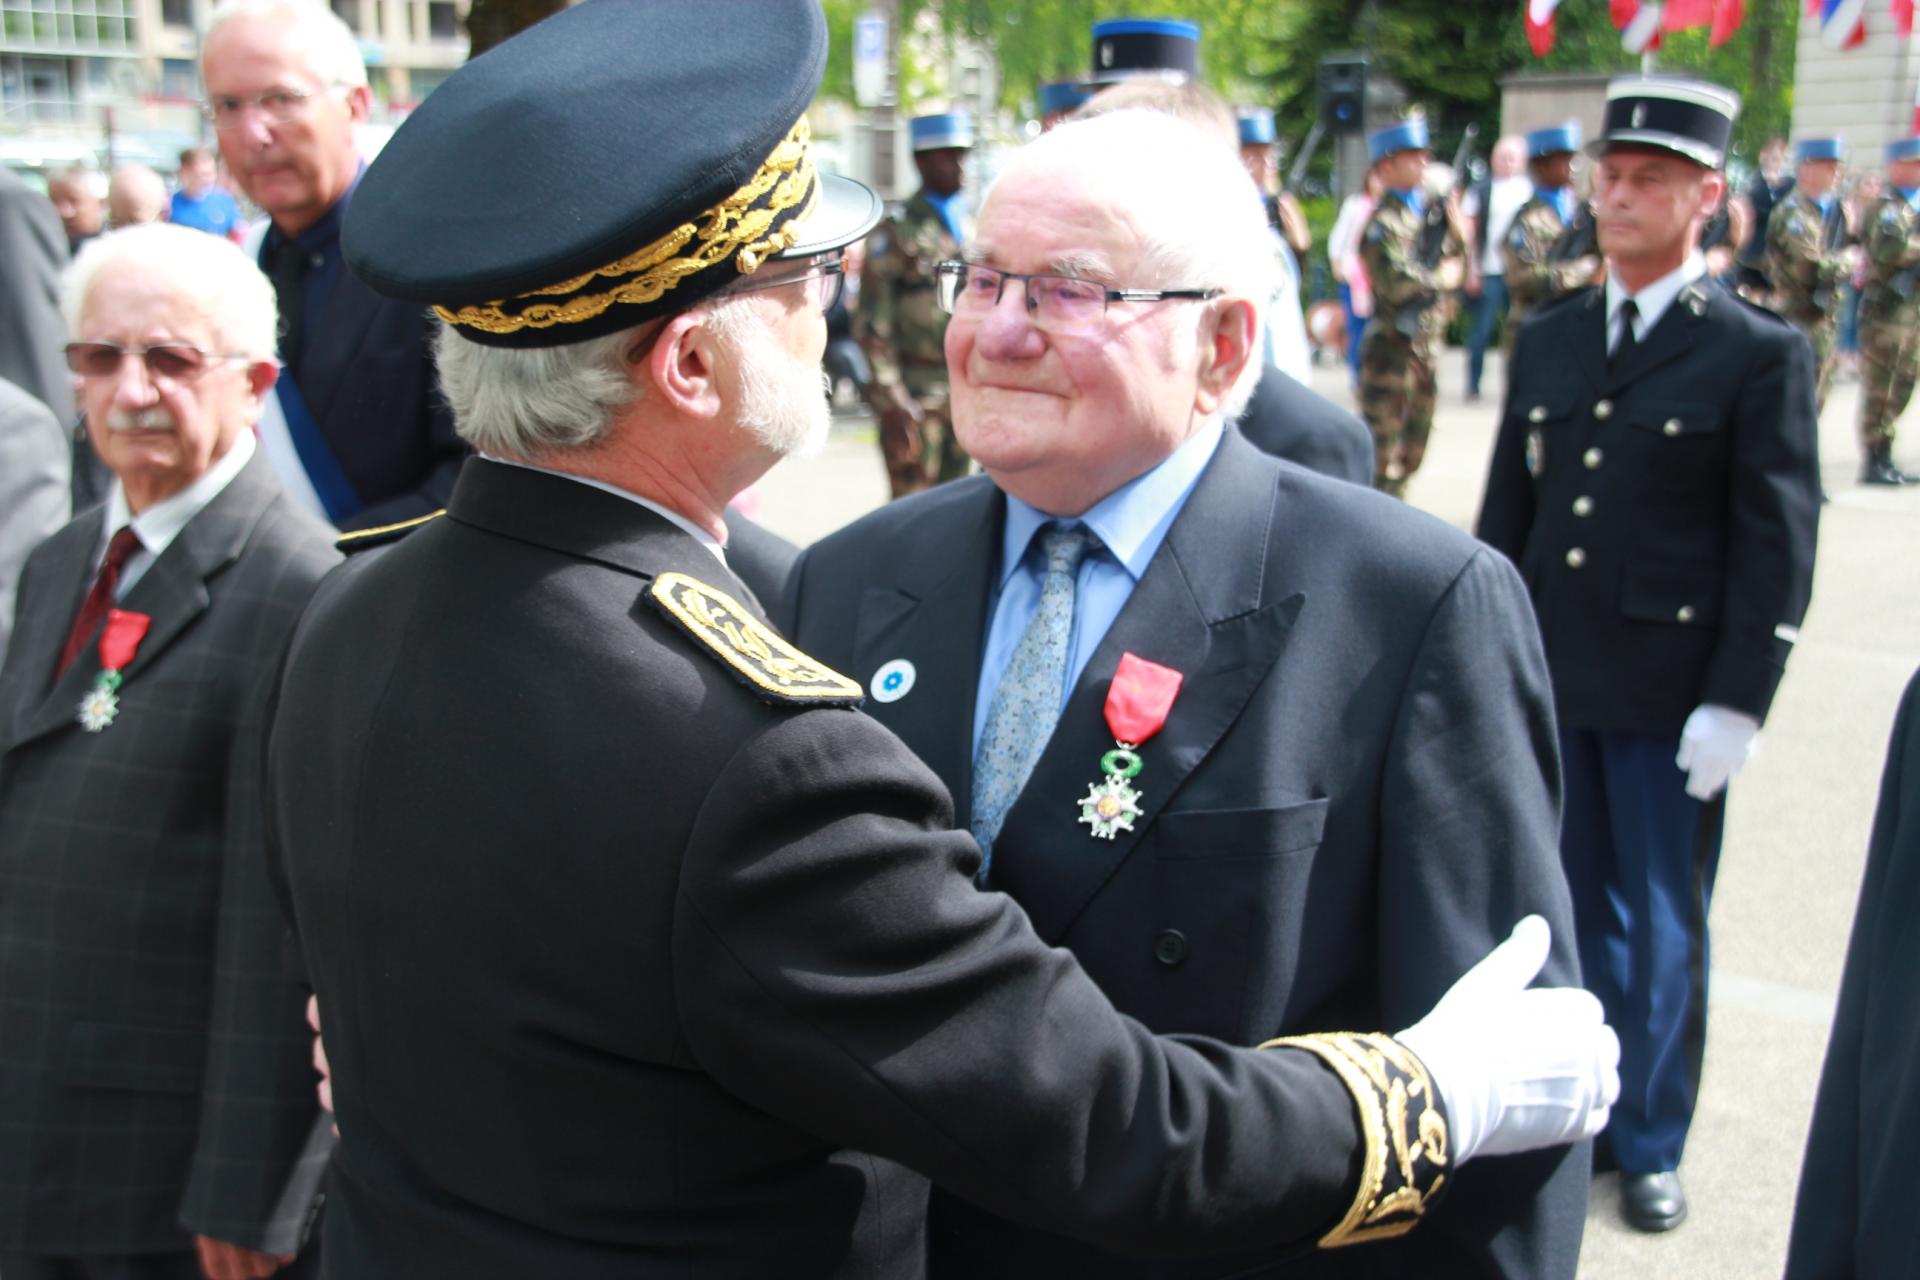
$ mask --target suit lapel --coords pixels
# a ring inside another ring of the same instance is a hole
[[[56,700],[70,686],[73,690],[69,708],[76,707],[91,676],[74,674],[84,664],[78,661],[55,686],[54,672],[59,654],[94,575],[92,555],[101,538],[102,512],[97,506],[85,512],[49,539],[45,564],[47,587],[45,596],[37,596],[33,609],[21,611],[9,651],[20,655],[12,663],[19,679],[14,691],[15,706],[7,709],[7,746],[23,741],[28,729],[50,700]]]
[[[1654,326],[1618,366],[1609,373],[1605,389],[1611,394],[1636,383],[1653,370],[1684,356],[1694,345],[1693,328],[1715,301],[1712,296],[1719,289],[1703,280],[1693,282],[1682,289]]]
[[[1059,724],[994,844],[993,883],[1019,899],[1042,937],[1057,943],[1090,899],[1136,848],[1150,824],[1239,716],[1282,650],[1305,596],[1266,599],[1265,575],[1278,508],[1277,465],[1230,429],[1163,544],[1075,686]],[[1134,782],[1142,811],[1132,830],[1103,841],[1078,822],[1078,804],[1100,776],[1099,760],[1115,743],[1104,716],[1106,693],[1121,656],[1127,652],[1181,671],[1185,678],[1164,729],[1140,749],[1144,768]]]
[[[865,709],[905,741],[950,786],[960,829],[970,825],[973,719],[986,622],[1006,505],[998,490],[983,480],[974,480],[963,497],[933,518],[917,522],[898,562],[907,570],[923,570],[927,564],[947,564],[949,571],[933,579],[903,577],[893,584],[868,587],[862,597],[854,642],[855,670],[847,673],[869,684],[880,665],[899,658],[914,663],[917,688],[895,702],[882,703],[870,697]]]
[[[236,477],[197,514],[127,593],[118,607],[150,616],[152,622],[134,658],[123,673],[129,682],[135,681],[211,603],[206,583],[239,556],[263,512],[279,491],[263,454],[256,453]],[[77,705],[99,673],[97,639],[72,665],[30,717],[14,745],[76,723]]]
[[[343,262],[323,311],[318,331],[309,335],[309,345],[303,364],[300,391],[331,449],[335,443],[328,433],[330,409],[345,372],[376,328],[372,321],[379,299]]]

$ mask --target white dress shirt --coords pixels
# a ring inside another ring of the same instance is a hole
[[[1706,275],[1705,257],[1696,250],[1675,270],[1630,295],[1619,282],[1617,275],[1610,271],[1606,282],[1607,350],[1611,354],[1619,342],[1621,306],[1630,296],[1637,308],[1634,334],[1636,342],[1642,341],[1685,287]]]

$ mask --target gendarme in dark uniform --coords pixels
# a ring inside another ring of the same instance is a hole
[[[340,1131],[323,1230],[329,1268],[352,1278],[913,1277],[922,1271],[926,1174],[997,1215],[1162,1254],[1354,1242],[1410,1228],[1451,1169],[1442,1095],[1418,1058],[1386,1036],[1316,1035],[1263,1051],[1155,1037],[1117,1013],[1067,953],[1044,946],[1012,900],[974,887],[980,855],[934,776],[857,705],[862,689],[789,646],[759,616],[699,531],[708,506],[649,501],[636,485],[581,480],[590,461],[697,430],[712,450],[678,474],[725,462],[742,484],[769,458],[728,398],[733,355],[701,304],[727,285],[794,291],[743,307],[793,354],[825,344],[816,284],[879,213],[865,188],[815,176],[804,117],[825,61],[826,25],[814,3],[756,4],[753,23],[717,25],[706,0],[586,0],[463,67],[403,126],[365,176],[345,228],[348,262],[385,293],[435,305],[455,344],[546,349],[610,335],[643,398],[608,415],[610,440],[467,465],[445,516],[377,538],[325,584],[292,643],[277,701],[268,765],[275,863],[320,1002]]]
[[[1619,1165],[1628,1221],[1648,1231],[1677,1226],[1687,1210],[1676,1174],[1697,1092],[1705,1021],[1706,912],[1718,856],[1727,777],[1743,763],[1772,701],[1810,599],[1818,504],[1811,353],[1805,338],[1774,314],[1741,301],[1707,278],[1692,239],[1711,199],[1654,245],[1656,219],[1636,180],[1645,173],[1713,195],[1738,99],[1701,83],[1636,77],[1610,87],[1595,204],[1610,280],[1542,308],[1521,332],[1477,532],[1517,562],[1535,603],[1555,690],[1567,793],[1561,852],[1573,892],[1585,976],[1622,1038],[1622,1096],[1603,1141]]]

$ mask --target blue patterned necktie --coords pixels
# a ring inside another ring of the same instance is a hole
[[[1040,543],[1046,563],[1039,605],[1016,646],[990,704],[973,778],[971,829],[984,854],[979,876],[984,880],[993,841],[1039,758],[1059,716],[1064,689],[1075,603],[1077,572],[1094,539],[1083,527],[1062,528],[1055,526],[1041,532]]]

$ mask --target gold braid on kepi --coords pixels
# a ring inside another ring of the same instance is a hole
[[[710,271],[745,276],[796,241],[796,224],[811,214],[821,186],[809,152],[810,126],[803,116],[749,181],[716,207],[634,252],[587,273],[512,298],[456,308],[435,305],[434,312],[462,332],[499,336],[597,320],[615,307],[654,304],[689,279]]]
[[[1362,1174],[1354,1199],[1340,1221],[1319,1240],[1320,1248],[1333,1248],[1400,1236],[1415,1228],[1445,1188],[1452,1157],[1445,1109],[1423,1062],[1398,1041],[1379,1033],[1338,1032],[1287,1037],[1266,1041],[1260,1049],[1297,1049],[1312,1053],[1336,1073],[1352,1095],[1362,1130]]]

